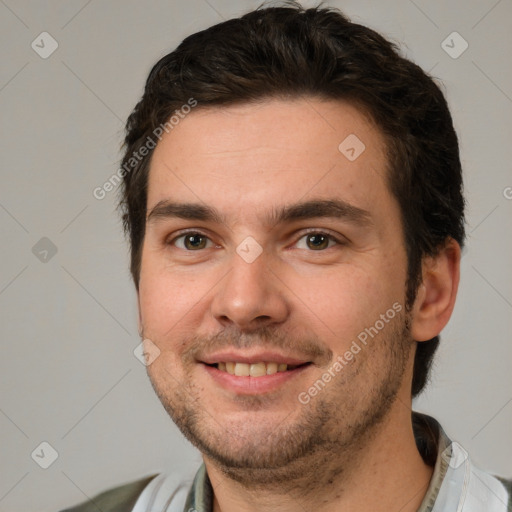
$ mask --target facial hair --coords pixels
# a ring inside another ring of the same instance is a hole
[[[264,328],[247,335],[229,329],[211,338],[194,337],[182,342],[187,348],[181,353],[181,362],[185,371],[185,378],[180,382],[164,366],[152,365],[147,369],[153,387],[165,409],[188,440],[230,478],[247,487],[273,489],[304,496],[310,486],[328,482],[354,464],[358,453],[375,435],[397,397],[406,370],[412,344],[409,313],[401,312],[392,320],[354,356],[308,404],[302,404],[297,400],[297,409],[277,425],[258,421],[258,410],[264,410],[276,399],[265,395],[237,396],[236,401],[254,414],[254,421],[226,422],[222,421],[222,411],[216,411],[202,400],[200,390],[189,376],[199,351],[223,348],[241,348],[253,346],[286,349],[322,362],[314,378],[305,391],[333,365],[336,356],[315,336],[285,336],[276,329]]]

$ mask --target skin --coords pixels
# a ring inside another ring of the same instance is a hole
[[[148,217],[142,255],[139,294],[140,326],[144,336],[161,351],[147,371],[162,404],[186,436],[201,450],[214,491],[214,512],[255,511],[417,511],[433,474],[416,449],[411,422],[411,393],[412,367],[416,341],[427,341],[440,332],[451,315],[458,286],[460,249],[451,239],[435,258],[424,259],[423,280],[410,313],[405,310],[406,272],[407,264],[399,207],[387,186],[385,144],[379,129],[360,110],[344,102],[305,98],[292,100],[269,100],[254,104],[194,110],[158,143],[152,158],[148,186]],[[222,389],[199,361],[216,349],[234,348],[250,355],[262,347],[273,348],[312,362],[306,369],[271,392],[257,395]],[[338,198],[368,212],[369,222],[362,226],[345,218],[315,217],[279,223],[266,223],[266,215],[295,202]],[[403,307],[307,405],[298,400],[351,346],[361,332],[373,325],[397,303]],[[154,206],[167,200],[212,206],[223,216],[222,222],[151,216]],[[366,149],[352,162],[337,149],[349,134],[356,134]],[[261,247],[262,253],[249,264],[235,250],[250,235]],[[308,244],[305,230],[332,235],[342,243],[330,242],[320,250]],[[204,248],[190,249],[179,236],[186,230],[201,232]]]

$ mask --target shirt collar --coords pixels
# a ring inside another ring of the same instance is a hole
[[[451,454],[451,441],[446,434],[438,422],[432,417],[419,413],[413,411],[412,415],[413,423],[413,429],[418,449],[426,464],[435,466],[430,482],[423,500],[417,512],[430,512],[432,511],[440,489],[446,475]]]

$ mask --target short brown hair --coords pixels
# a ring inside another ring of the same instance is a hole
[[[439,87],[420,67],[400,55],[396,46],[371,29],[352,22],[337,9],[320,7],[306,9],[294,4],[283,7],[261,7],[239,18],[229,20],[187,37],[176,49],[158,61],[149,74],[143,96],[127,120],[123,168],[130,168],[124,175],[120,204],[125,229],[131,243],[131,273],[138,289],[142,248],[145,230],[148,172],[152,151],[139,161],[132,159],[158,127],[164,124],[193,97],[200,107],[238,104],[270,98],[309,97],[349,100],[371,115],[381,130],[387,142],[389,166],[388,180],[390,189],[400,205],[408,262],[407,307],[411,306],[422,278],[421,266],[424,256],[433,255],[451,238],[463,246],[465,234],[461,168],[457,138],[446,101]],[[439,336],[427,342],[417,343],[411,395],[417,396],[426,384]]]

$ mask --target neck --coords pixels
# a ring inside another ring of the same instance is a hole
[[[434,469],[424,462],[417,448],[412,427],[410,403],[406,405],[398,397],[386,418],[354,446],[341,447],[334,442],[330,448],[309,455],[295,464],[288,465],[276,479],[278,484],[252,485],[246,481],[242,483],[230,477],[230,469],[218,466],[214,461],[204,457],[205,464],[214,492],[213,512],[290,512],[303,509],[321,512],[348,511],[355,512],[399,510],[403,512],[414,512],[418,510],[429,484]]]

